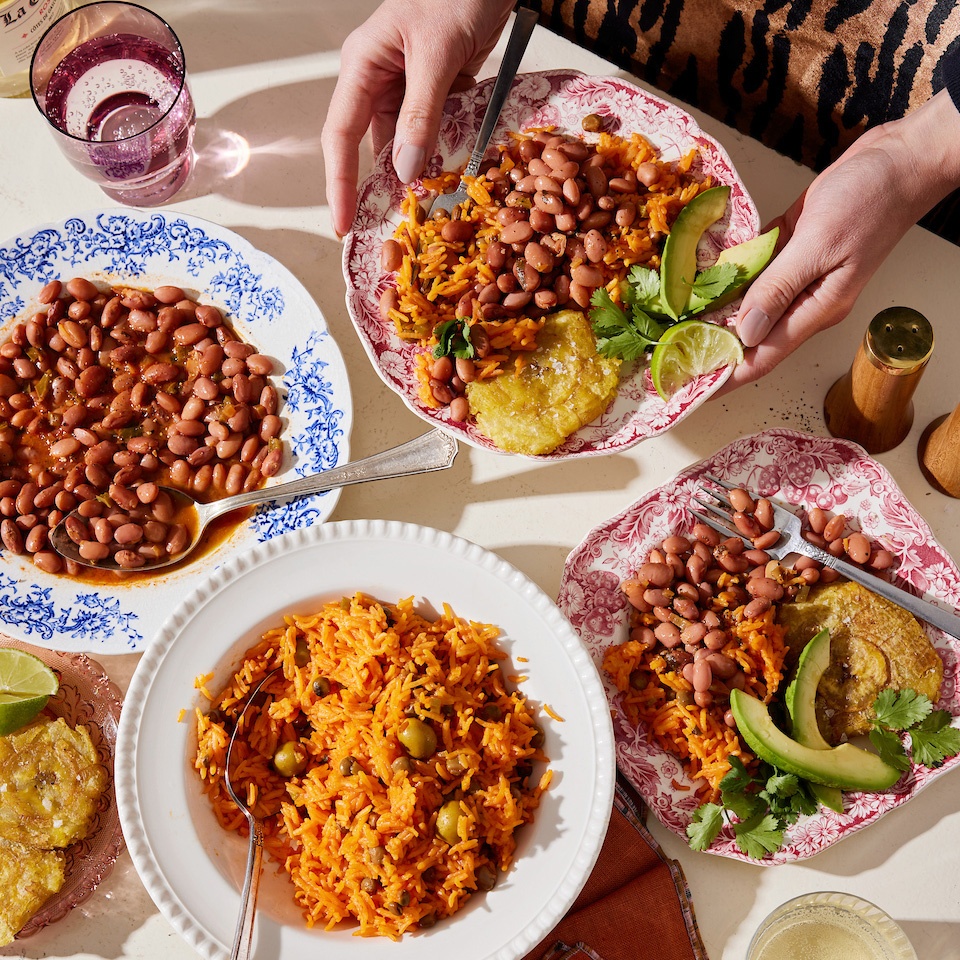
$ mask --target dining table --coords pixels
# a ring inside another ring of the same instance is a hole
[[[960,558],[960,501],[932,488],[918,463],[918,443],[927,424],[960,404],[960,324],[956,319],[960,248],[915,225],[865,287],[845,321],[809,340],[761,380],[708,401],[664,433],[607,456],[551,461],[494,453],[464,443],[451,470],[425,476],[351,486],[343,490],[331,520],[386,519],[438,528],[480,545],[511,563],[551,597],[557,598],[567,556],[591,530],[682,470],[736,440],[774,427],[827,437],[823,401],[831,385],[849,370],[868,324],[880,310],[893,306],[913,307],[929,320],[936,338],[933,353],[913,396],[913,427],[898,446],[876,455],[947,553]],[[353,403],[350,458],[366,457],[423,433],[423,424],[381,379],[364,350],[345,306],[341,240],[333,229],[325,195],[321,131],[341,65],[344,38],[376,10],[378,0],[144,0],[174,27],[184,47],[198,118],[193,169],[185,186],[160,209],[203,218],[235,232],[291,271],[316,301],[345,360]],[[741,960],[763,917],[786,900],[813,891],[846,891],[878,905],[900,924],[922,960],[960,959],[960,781],[950,772],[880,820],[809,859],[769,867],[693,850],[650,813],[646,824],[667,857],[677,860],[690,892],[700,936],[710,960]],[[0,956],[86,960],[192,960],[198,955],[173,929],[144,887],[128,853],[123,853],[92,895],[57,922],[0,950]],[[80,212],[114,205],[60,154],[31,98],[0,99],[0,240]],[[783,212],[813,180],[814,172],[695,109],[689,110],[701,127],[725,148],[765,223]],[[592,75],[622,77],[668,100],[669,96],[539,24],[521,62],[521,73],[563,67]],[[125,691],[142,653],[99,654],[90,653]],[[494,75],[507,40],[504,34],[481,70],[481,78]],[[373,167],[369,136],[361,147],[361,178]],[[657,960],[656,948],[637,944],[637,959]]]

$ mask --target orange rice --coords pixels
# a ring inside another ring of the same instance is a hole
[[[718,800],[720,779],[730,770],[730,756],[736,756],[750,768],[756,759],[745,747],[736,731],[725,723],[724,714],[728,708],[715,703],[703,708],[692,702],[693,684],[672,668],[660,649],[647,650],[638,640],[628,640],[605,650],[603,667],[621,693],[620,704],[628,719],[645,730],[649,739],[666,751],[680,758],[688,775],[697,785],[697,793],[705,800]],[[719,651],[736,661],[745,676],[745,691],[769,703],[781,682],[785,655],[784,629],[776,622],[776,606],[755,620],[742,619],[743,605],[727,611],[718,605],[714,608],[725,615],[731,640]],[[655,622],[645,615],[632,611],[634,625]]]
[[[498,239],[503,228],[495,217],[502,205],[491,196],[489,178],[484,174],[468,180],[468,198],[457,218],[475,226],[474,238],[465,242],[446,242],[439,233],[447,214],[425,220],[416,196],[410,189],[401,207],[404,218],[393,235],[402,249],[402,262],[397,274],[398,303],[386,313],[399,337],[429,348],[437,343],[434,332],[440,324],[456,318],[457,301],[477,284],[485,285],[497,278],[484,259],[487,247]],[[620,302],[620,283],[636,263],[658,269],[663,242],[680,210],[695,196],[712,185],[712,179],[696,180],[690,172],[697,151],[692,150],[676,162],[662,162],[651,144],[637,132],[628,138],[601,132],[595,146],[613,177],[650,162],[658,166],[660,177],[650,188],[638,183],[638,192],[622,194],[619,200],[633,202],[639,212],[632,225],[620,227],[613,222],[602,231],[609,248],[599,265],[604,275],[604,283],[614,300]],[[481,325],[489,338],[491,353],[477,362],[477,376],[482,379],[521,369],[537,345],[537,335],[544,322],[538,313],[493,320],[481,319],[474,299],[474,315],[467,319],[471,326]],[[510,142],[500,147],[499,169],[507,174],[515,164],[517,145],[538,131],[513,134]],[[430,354],[424,353],[417,367],[421,401],[428,406],[439,406],[429,387]],[[449,192],[459,180],[459,173],[446,172],[437,178],[423,180],[429,191]]]
[[[505,687],[496,626],[462,620],[447,605],[435,621],[418,615],[410,598],[389,607],[359,593],[307,616],[290,615],[245,654],[242,662],[220,694],[210,696],[203,677],[196,684],[212,703],[209,712],[197,711],[198,749],[194,764],[222,827],[246,834],[246,822],[227,794],[222,779],[229,732],[250,691],[275,666],[283,670],[266,683],[264,707],[248,711],[232,757],[234,779],[265,823],[265,847],[293,879],[294,895],[308,925],[332,929],[345,920],[355,923],[357,935],[384,935],[393,939],[455,913],[477,889],[486,889],[513,862],[517,829],[531,820],[552,774],[533,775],[534,765],[543,763],[542,732],[526,699]],[[436,750],[423,760],[410,758],[398,738],[399,728],[412,717],[428,724],[436,734]],[[303,774],[285,780],[272,766],[273,753],[287,740],[302,743],[308,758]],[[455,844],[437,833],[437,811],[451,801],[460,803]]]

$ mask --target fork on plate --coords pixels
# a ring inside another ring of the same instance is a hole
[[[230,960],[249,960],[263,856],[263,824],[253,813],[245,801],[237,794],[231,781],[230,762],[232,751],[246,713],[264,686],[281,668],[276,668],[265,675],[249,695],[237,719],[229,740],[224,765],[224,784],[229,795],[248,821],[249,841],[244,883],[241,895],[241,908],[238,918]]]
[[[763,548],[773,559],[782,560],[791,554],[801,554],[813,558],[850,580],[854,581],[955,638],[960,639],[960,619],[954,611],[948,611],[852,564],[807,541],[802,535],[802,524],[798,516],[771,500],[773,512],[774,529],[780,533],[780,539],[774,544]],[[739,537],[750,548],[753,542],[737,528],[733,520],[734,507],[723,491],[741,488],[741,486],[704,473],[703,479],[713,486],[702,485],[698,490],[695,499],[704,511],[691,508],[691,514],[725,537]]]
[[[431,204],[427,217],[433,217],[441,209],[453,215],[467,198],[466,179],[477,175],[487,147],[495,128],[537,20],[537,14],[533,9],[521,8],[516,11],[514,23],[473,150],[456,189],[450,193],[438,195]]]

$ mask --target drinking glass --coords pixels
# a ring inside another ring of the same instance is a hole
[[[802,895],[778,907],[764,920],[748,947],[747,960],[796,960],[801,956],[810,960],[917,960],[916,954],[899,925],[882,910],[873,904],[853,895],[829,891]]]
[[[167,201],[184,183],[191,167],[196,113],[187,83],[184,53],[176,34],[163,19],[140,5],[108,0],[79,7],[56,21],[39,41],[31,65],[31,89],[36,104],[49,123],[59,146],[74,167],[99,185],[108,196],[127,204],[147,207]]]

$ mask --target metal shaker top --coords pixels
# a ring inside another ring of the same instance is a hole
[[[864,342],[867,353],[873,363],[886,368],[894,375],[902,375],[920,371],[929,359],[933,351],[934,339],[932,328],[928,320],[919,312],[909,307],[895,306],[880,311],[869,324]]]

